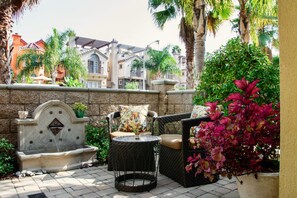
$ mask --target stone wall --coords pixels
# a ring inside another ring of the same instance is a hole
[[[117,111],[119,105],[136,105],[149,104],[150,108],[148,109],[155,111],[160,115],[179,113],[186,112],[191,112],[193,106],[192,103],[192,99],[194,95],[194,90],[190,91],[170,91],[174,88],[174,83],[166,81],[157,82],[154,86],[155,91],[136,91],[109,89],[97,89],[75,88],[71,88],[47,86],[29,85],[24,86],[18,85],[0,85],[0,138],[6,138],[16,145],[17,137],[17,128],[14,122],[16,117],[18,119],[18,111],[23,110],[29,111],[29,117],[31,117],[34,110],[41,104],[50,100],[59,100],[69,105],[71,105],[76,102],[82,102],[88,106],[87,116],[90,117],[90,121],[96,121],[104,119],[107,114],[114,111]]]
[[[193,108],[193,98],[195,95],[195,91],[193,90],[187,90],[183,91],[167,91],[168,102],[167,109],[167,113],[165,114],[175,114],[180,113],[191,112]]]
[[[29,111],[28,117],[32,117],[32,114],[36,107],[49,100],[59,100],[64,102],[69,105],[71,105],[76,102],[81,102],[88,105],[87,117],[88,115],[92,121],[104,119],[108,113],[118,110],[118,106],[121,104],[126,105],[133,105],[150,104],[150,110],[158,112],[159,95],[159,91],[131,91],[125,90],[103,89],[70,88],[45,86],[36,86],[4,85],[0,85],[0,138],[8,138],[12,143],[16,144],[17,138],[17,128],[14,122],[18,115],[18,111],[23,110]]]
[[[191,112],[193,107],[192,103],[195,92],[195,90],[173,91],[174,86],[177,82],[178,81],[170,80],[154,80],[153,82],[152,80],[153,89],[156,90],[160,91],[159,98],[159,108],[158,115],[174,114],[178,113]]]

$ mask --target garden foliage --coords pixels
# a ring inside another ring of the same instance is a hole
[[[0,177],[2,177],[9,174],[13,172],[14,168],[14,159],[12,153],[14,149],[14,146],[7,140],[3,138],[1,139],[0,140]]]
[[[125,89],[130,89],[135,90],[139,89],[139,83],[137,82],[127,82],[125,86]]]
[[[193,103],[203,105],[207,102],[221,101],[231,93],[232,93],[240,90],[234,86],[233,81],[244,77],[250,82],[256,79],[261,79],[258,86],[261,90],[261,96],[255,100],[260,103],[271,103],[269,102],[277,103],[279,100],[279,65],[271,63],[266,55],[256,45],[242,43],[239,38],[235,38],[228,41],[228,43],[212,54],[208,54],[205,63],[205,68],[200,79],[200,83],[196,89],[196,95]]]
[[[99,162],[104,163],[107,161],[109,146],[109,139],[107,125],[106,121],[101,120],[99,123],[91,125],[91,124],[86,125],[86,144],[89,145],[98,147],[97,156]]]

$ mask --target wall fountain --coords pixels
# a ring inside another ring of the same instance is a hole
[[[87,164],[93,163],[97,162],[96,155],[98,148],[96,147],[85,145],[85,126],[90,119],[86,117],[82,118],[77,118],[70,106],[58,100],[52,100],[38,106],[33,113],[32,119],[16,119],[16,123],[18,128],[18,149],[17,154],[20,170],[27,170],[34,171],[43,169],[49,172],[56,172],[58,171],[79,168]]]

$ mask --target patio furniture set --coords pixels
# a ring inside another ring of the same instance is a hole
[[[120,111],[108,114],[106,118],[107,119],[110,138],[110,145],[108,167],[108,171],[114,171],[115,181],[115,188],[120,191],[133,192],[138,192],[149,191],[157,186],[157,176],[158,172],[172,179],[185,187],[190,187],[215,182],[219,179],[219,175],[211,182],[201,174],[195,175],[194,171],[188,173],[185,169],[187,163],[187,158],[195,153],[199,152],[203,154],[203,150],[193,149],[194,139],[192,133],[195,129],[194,126],[198,126],[203,121],[208,121],[210,117],[206,116],[206,108],[202,106],[195,106],[192,113],[187,113],[161,116],[157,116],[156,112],[148,110],[148,105],[142,106],[120,106]]]
[[[149,105],[129,106],[120,105],[119,111],[108,114],[106,118],[108,123],[108,127],[110,142],[108,165],[108,170],[114,172],[115,180],[115,188],[120,191],[135,192],[149,191],[157,186],[157,180],[158,172],[159,172],[186,187],[212,183],[201,174],[195,176],[194,172],[186,172],[187,158],[195,153],[204,152],[193,148],[193,135],[191,131],[195,130],[194,126],[198,126],[200,122],[209,120],[208,116],[203,116],[206,112],[203,106],[195,106],[192,113],[188,113],[162,116],[158,116],[156,112],[148,110]],[[20,170],[26,170],[37,171],[43,169],[48,172],[52,172],[77,168],[90,163],[96,162],[96,147],[86,147],[84,128],[86,122],[88,122],[88,118],[77,118],[73,111],[69,106],[62,102],[57,100],[51,100],[39,106],[33,113],[33,118],[25,118],[15,119],[18,126],[18,137],[19,151],[17,152],[20,165]],[[213,182],[218,181],[217,176]],[[52,159],[58,159],[59,163]]]

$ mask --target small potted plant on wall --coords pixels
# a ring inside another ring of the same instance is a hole
[[[214,174],[220,174],[229,178],[233,176],[237,176],[237,184],[240,197],[278,197],[278,180],[279,162],[280,136],[280,121],[279,104],[275,105],[271,104],[258,104],[255,99],[259,97],[259,88],[256,86],[259,80],[250,83],[243,78],[242,80],[235,80],[234,83],[241,91],[240,93],[233,93],[228,96],[225,102],[231,102],[228,106],[228,112],[226,116],[221,116],[220,108],[217,108],[217,102],[213,103],[206,103],[210,108],[209,110],[210,122],[201,122],[199,131],[196,135],[197,147],[206,151],[203,155],[194,155],[188,158],[189,163],[186,167],[187,170],[195,169],[199,173],[203,172],[205,177],[212,179]],[[264,183],[270,180],[265,177],[267,176],[275,183],[269,183]]]
[[[83,118],[85,114],[86,109],[87,111],[87,106],[80,102],[75,102],[77,103],[74,103],[72,107],[75,113],[78,118]]]

